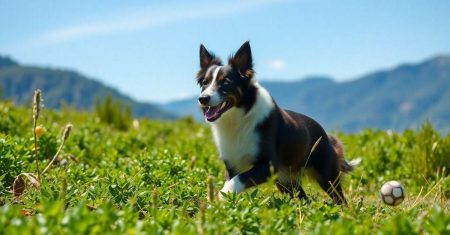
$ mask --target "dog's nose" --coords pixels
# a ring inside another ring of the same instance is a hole
[[[210,96],[200,96],[198,99],[200,104],[205,105],[209,102],[210,98]]]

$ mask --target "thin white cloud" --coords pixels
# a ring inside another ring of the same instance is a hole
[[[156,8],[155,7],[127,13],[117,17],[77,25],[73,25],[53,30],[45,33],[38,37],[38,41],[44,44],[50,44],[92,37],[107,34],[138,31],[145,30],[149,30],[153,28],[176,23],[199,19],[227,16],[249,11],[259,7],[269,6],[276,3],[285,2],[282,0],[252,0],[248,1],[236,1],[220,3],[196,5],[173,6],[169,7],[168,6]]]
[[[271,61],[270,60],[269,65],[272,70],[279,71],[284,70],[286,67],[286,62],[282,59],[275,59]]]

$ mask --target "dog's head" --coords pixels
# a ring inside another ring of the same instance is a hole
[[[244,100],[249,94],[249,89],[254,74],[251,50],[248,40],[239,49],[235,54],[229,58],[227,65],[222,65],[221,60],[207,50],[202,44],[200,47],[200,70],[197,74],[197,81],[201,88],[201,93],[197,99],[207,121],[213,122],[220,118],[224,113],[233,108],[238,108],[244,105]]]

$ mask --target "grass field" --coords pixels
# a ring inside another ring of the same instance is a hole
[[[73,123],[73,128],[59,156],[46,173],[40,176],[39,183],[29,184],[23,193],[12,194],[12,186],[16,176],[22,173],[32,173],[36,176],[32,113],[31,108],[16,107],[7,102],[0,102],[0,234],[242,234],[450,234],[450,226],[450,135],[442,136],[427,122],[418,130],[399,133],[368,129],[356,134],[334,133],[346,144],[347,159],[362,157],[362,163],[353,173],[345,177],[344,187],[349,203],[348,207],[335,206],[327,196],[312,182],[304,179],[304,188],[313,201],[308,204],[281,194],[271,182],[238,195],[229,195],[224,202],[208,201],[208,176],[213,176],[213,184],[215,193],[223,186],[224,169],[211,138],[207,125],[197,124],[188,118],[174,122],[143,120],[127,131],[119,131],[108,125],[101,123],[95,114],[75,112],[67,109],[58,112],[44,109],[41,113],[38,124],[43,126],[45,131],[37,140],[39,167],[41,172],[55,154],[61,143],[61,131],[69,121]],[[386,206],[378,199],[378,190],[384,182],[392,179],[401,181],[406,190],[406,200],[397,207]]]

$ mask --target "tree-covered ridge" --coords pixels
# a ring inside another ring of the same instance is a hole
[[[109,93],[114,98],[130,106],[134,115],[138,117],[144,116],[153,118],[164,119],[172,119],[176,116],[165,111],[153,104],[137,102],[117,90],[74,71],[48,68],[44,68],[33,66],[23,66],[9,58],[0,56],[0,86],[3,92],[3,97],[12,101],[17,104],[27,104],[31,100],[34,89],[40,88],[46,95],[45,106],[51,108],[60,108],[66,105],[77,109],[86,110],[93,110],[95,104],[96,96],[103,100]]]

